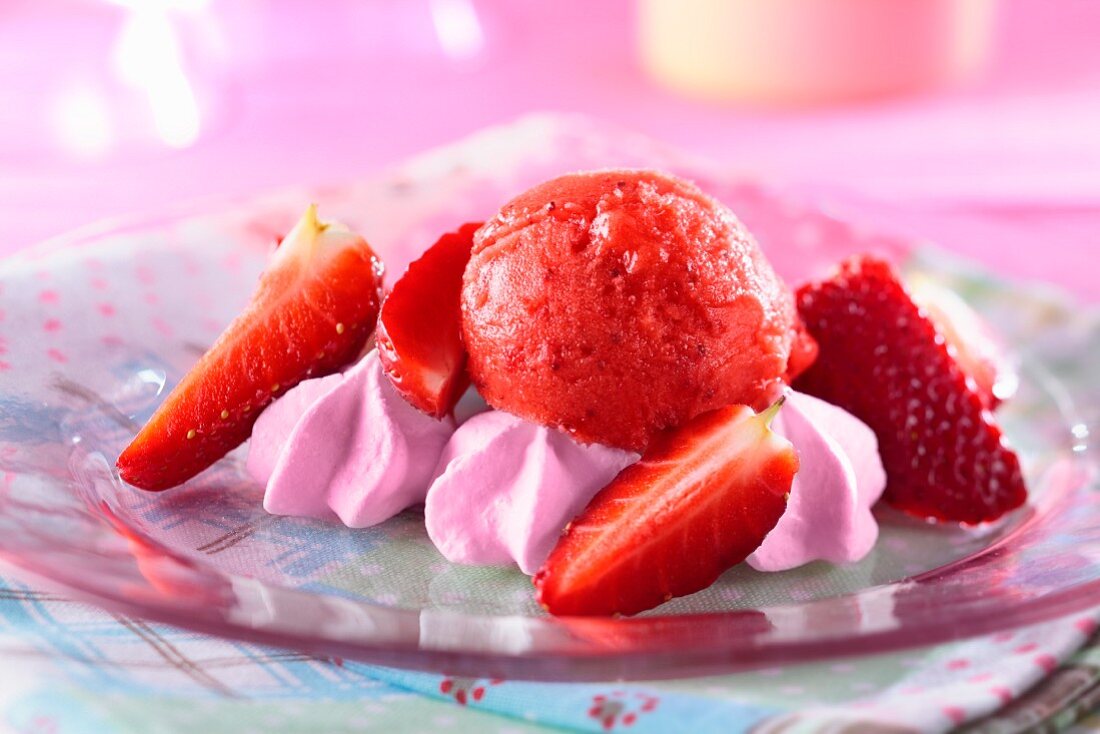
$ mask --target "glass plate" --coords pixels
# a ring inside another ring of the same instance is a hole
[[[105,607],[211,633],[364,661],[465,675],[536,679],[637,678],[692,675],[923,645],[1040,621],[1100,603],[1100,506],[1094,480],[1098,458],[1087,434],[1098,418],[1097,319],[1039,288],[1005,284],[911,243],[865,232],[631,135],[566,118],[535,117],[423,156],[373,180],[323,189],[299,190],[204,212],[115,226],[42,246],[0,265],[0,558]],[[870,557],[849,567],[817,564],[777,575],[737,566],[710,588],[632,619],[552,619],[537,608],[529,580],[514,569],[461,567],[445,563],[428,541],[417,509],[366,531],[264,514],[260,489],[243,473],[243,448],[185,487],[157,495],[121,486],[112,461],[167,391],[244,303],[277,235],[287,230],[310,199],[320,202],[323,217],[344,219],[367,235],[395,274],[442,230],[486,216],[523,187],[566,170],[613,165],[661,167],[695,179],[745,219],[784,276],[796,281],[855,251],[884,251],[914,273],[946,283],[971,302],[1002,332],[1020,368],[1021,392],[1001,413],[1007,434],[1022,454],[1033,495],[1029,505],[996,525],[979,528],[926,525],[881,509],[882,536]]]

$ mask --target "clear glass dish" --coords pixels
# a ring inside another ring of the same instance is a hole
[[[869,233],[620,131],[608,131],[566,118],[537,117],[435,151],[372,180],[318,190],[304,190],[142,222],[118,223],[48,244],[0,263],[0,559],[104,607],[215,634],[369,662],[473,676],[542,679],[650,678],[704,674],[936,643],[1044,620],[1100,604],[1100,504],[1096,487],[1097,454],[1088,434],[1099,416],[1097,318],[1043,289],[1006,284],[922,246]],[[695,179],[745,219],[782,273],[796,282],[851,252],[877,249],[903,263],[910,273],[946,284],[968,300],[1000,330],[1020,370],[1020,393],[1000,414],[1007,434],[1022,454],[1032,494],[1029,505],[992,527],[927,525],[881,509],[882,536],[871,556],[844,568],[819,563],[777,575],[735,567],[710,588],[632,619],[553,619],[537,608],[529,580],[514,569],[458,567],[445,562],[430,545],[416,509],[373,529],[357,530],[263,513],[260,489],[243,473],[243,448],[182,488],[154,495],[124,487],[113,470],[114,458],[162,397],[244,303],[276,236],[288,228],[309,200],[319,201],[323,217],[343,219],[366,234],[395,274],[442,230],[487,216],[501,202],[530,184],[566,170],[614,165],[660,167]]]

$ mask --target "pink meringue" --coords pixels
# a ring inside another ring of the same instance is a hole
[[[273,473],[280,457],[283,453],[295,425],[311,406],[343,380],[343,375],[335,374],[304,381],[286,393],[261,414],[254,425],[246,462],[246,469],[254,479],[266,486]]]
[[[253,430],[247,469],[256,479],[266,485],[264,508],[272,514],[328,518],[336,517],[349,527],[366,527],[384,521],[408,507],[423,501],[441,452],[456,427],[452,418],[437,421],[417,410],[402,399],[384,375],[376,351],[372,351],[342,375],[305,381],[270,406],[258,419]]]
[[[494,565],[516,563],[524,574],[533,574],[545,561],[565,525],[582,510],[591,498],[626,466],[638,459],[636,454],[596,444],[582,445],[557,430],[541,426],[501,411],[491,411],[472,417],[455,432],[445,448],[437,475],[428,492],[425,509],[425,520],[429,537],[445,558],[454,563]]]
[[[349,527],[365,527],[386,520],[407,507],[425,501],[425,522],[429,536],[442,555],[454,563],[500,565],[516,563],[525,574],[532,574],[542,565],[563,529],[617,473],[638,459],[636,454],[596,444],[581,445],[563,433],[499,411],[477,412],[485,406],[475,398],[466,400],[460,413],[467,419],[457,430],[454,419],[434,420],[405,403],[386,378],[373,350],[344,374],[305,381],[266,410],[255,425],[247,463],[248,472],[266,486],[264,508],[274,514],[338,519]],[[793,484],[787,510],[747,563],[759,571],[783,571],[816,560],[847,564],[865,556],[877,540],[878,528],[870,509],[884,490],[885,478],[874,434],[865,424],[841,409],[805,394],[790,391],[772,428],[794,444],[802,464]]]
[[[788,390],[786,403],[772,424],[772,429],[792,442],[799,456],[800,468],[794,479],[787,509],[762,544],[746,561],[759,571],[781,571],[797,567],[818,559],[842,564],[861,560],[871,549],[878,537],[878,525],[870,510],[884,490],[886,481],[874,433],[860,420],[840,408],[808,395]]]

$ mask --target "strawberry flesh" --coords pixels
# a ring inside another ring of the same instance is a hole
[[[551,614],[587,616],[638,613],[674,597],[696,592],[712,584],[720,574],[752,553],[777,523],[785,508],[799,459],[790,443],[767,428],[778,405],[758,415],[746,406],[731,406],[706,413],[653,441],[639,462],[625,469],[592,499],[584,511],[569,525],[534,580],[540,602]]]
[[[373,332],[381,299],[382,263],[363,239],[338,226],[319,223],[313,207],[277,249],[248,305],[173,390],[116,462],[123,480],[147,491],[173,488],[198,474],[247,439],[258,414],[274,399],[304,379],[334,373],[356,358]]]
[[[413,406],[437,419],[450,413],[469,385],[466,369],[467,353],[462,339],[460,300],[464,269],[470,257],[474,232],[480,227],[480,223],[470,223],[442,237],[417,260],[412,263],[387,296],[380,313],[377,340],[378,350],[383,369],[398,392]]]
[[[916,302],[936,325],[939,332],[954,349],[956,362],[974,381],[986,407],[993,410],[1014,393],[1016,386],[1016,376],[1003,358],[996,339],[981,318],[955,293],[943,287],[924,280],[908,283],[910,293]]]
[[[987,408],[986,397],[957,360],[937,326],[913,300],[888,262],[864,255],[845,262],[830,279],[802,287],[797,293],[798,309],[819,346],[818,360],[796,381],[796,388],[836,404],[860,418],[875,431],[888,480],[884,498],[895,506],[917,517],[973,523],[993,520],[1024,503],[1026,489],[1017,455],[1004,444],[1002,433]]]

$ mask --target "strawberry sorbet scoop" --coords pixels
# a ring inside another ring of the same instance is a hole
[[[799,347],[797,364],[788,365],[796,339],[810,339],[802,331],[793,298],[746,229],[728,209],[686,181],[652,171],[614,170],[571,174],[540,184],[508,203],[476,233],[462,291],[462,327],[472,381],[490,405],[544,425],[564,429],[577,439],[640,452],[658,432],[676,427],[704,412],[737,403],[763,408],[775,398],[787,371],[797,372],[813,359],[813,348]]]

